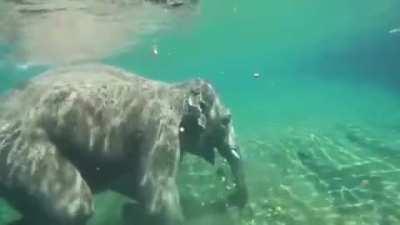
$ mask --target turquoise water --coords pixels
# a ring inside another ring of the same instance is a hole
[[[399,1],[393,0],[314,1],[310,0],[253,1],[223,0],[218,1],[202,0],[192,15],[183,15],[173,20],[168,28],[142,35],[134,46],[129,46],[112,54],[102,55],[95,60],[114,65],[150,78],[171,82],[200,77],[210,80],[217,89],[223,100],[231,109],[246,163],[247,180],[250,191],[250,203],[244,210],[228,209],[222,212],[206,212],[200,215],[195,204],[188,204],[185,210],[188,215],[187,224],[306,225],[330,224],[335,225],[400,225],[400,160],[399,156],[400,118],[399,86],[400,82],[400,33],[395,30],[400,27]],[[216,169],[190,158],[183,162],[179,181],[183,198],[194,199],[200,202],[216,198],[225,193],[225,186],[216,175]],[[13,33],[3,27],[0,45],[0,90],[4,94],[49,68],[60,64],[43,64],[24,67],[21,59],[13,55],[21,39],[6,39]],[[119,208],[126,199],[108,192],[97,197],[97,214],[89,224],[123,224]],[[4,205],[0,210],[0,225],[19,216]],[[225,167],[222,161],[217,165]]]

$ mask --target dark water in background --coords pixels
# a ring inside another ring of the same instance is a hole
[[[400,122],[400,33],[393,29],[400,28],[400,1],[392,0],[339,0],[335,1],[289,0],[274,1],[202,0],[196,15],[190,18],[177,19],[171,28],[151,34],[147,34],[134,46],[100,60],[154,79],[169,81],[179,81],[199,76],[209,79],[216,87],[226,103],[232,109],[238,133],[245,148],[244,154],[248,159],[249,183],[253,192],[252,212],[241,217],[240,224],[374,224],[385,225],[400,224],[398,172],[400,161],[397,157],[399,148]],[[46,69],[47,65],[23,68],[17,60],[8,57],[16,43],[4,42],[0,47],[0,90],[4,92]],[[232,223],[232,217],[215,218],[215,224]],[[192,224],[213,224],[212,219],[200,219]],[[105,206],[100,206],[101,212],[107,212]],[[337,190],[342,190],[342,195],[335,194]],[[99,224],[108,224],[98,218]],[[159,54],[153,54],[155,46]]]

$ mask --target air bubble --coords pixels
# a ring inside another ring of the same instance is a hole
[[[159,50],[157,45],[154,45],[152,48],[152,53],[157,56],[158,54],[159,56]]]
[[[259,77],[260,79],[260,73],[255,73],[254,72],[253,77],[258,79]]]

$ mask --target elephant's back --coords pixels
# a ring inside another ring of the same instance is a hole
[[[129,72],[122,69],[111,66],[102,64],[86,64],[82,65],[78,65],[66,66],[50,70],[38,76],[30,81],[29,85],[40,86],[65,85],[78,86],[83,83],[92,83],[93,85],[97,85],[115,83],[147,83],[151,81],[135,74]]]
[[[86,64],[82,65],[65,66],[50,70],[32,79],[21,88],[15,90],[6,96],[2,96],[2,105],[0,105],[0,119],[10,120],[9,117],[16,118],[27,112],[36,106],[41,106],[38,104],[49,96],[53,99],[59,97],[61,101],[66,99],[63,93],[78,93],[79,95],[88,99],[121,99],[125,93],[130,92],[134,89],[134,92],[141,93],[141,89],[150,89],[165,85],[164,83],[147,79],[129,72],[112,66],[100,64]]]

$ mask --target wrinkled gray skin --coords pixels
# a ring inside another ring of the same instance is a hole
[[[66,67],[53,70],[37,77],[29,82],[25,87],[11,94],[2,103],[0,118],[0,193],[25,216],[19,223],[24,224],[83,225],[94,212],[93,194],[105,190],[110,189],[128,196],[138,201],[148,213],[159,220],[161,224],[180,225],[183,219],[181,212],[176,180],[178,165],[182,153],[187,152],[200,156],[212,163],[215,149],[228,160],[236,179],[237,189],[229,198],[229,203],[241,207],[247,202],[247,194],[238,147],[235,143],[233,129],[228,110],[223,106],[211,85],[200,79],[193,80],[179,84],[170,84],[146,79],[110,66],[100,65],[87,65]]]

